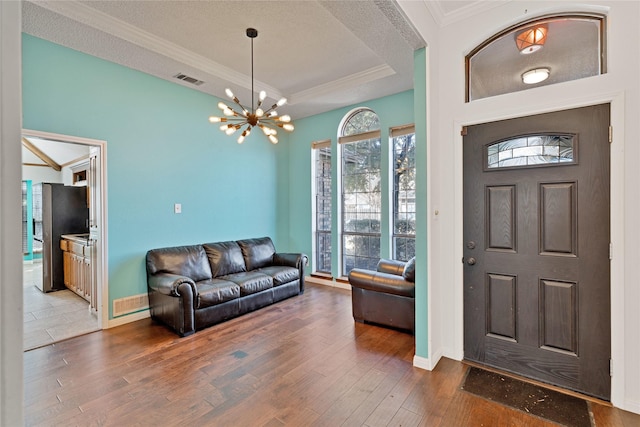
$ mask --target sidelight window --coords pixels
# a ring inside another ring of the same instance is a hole
[[[315,174],[315,272],[331,274],[331,250],[332,200],[331,159],[331,141],[327,140],[313,143]]]
[[[416,211],[416,204],[415,177],[416,173],[415,156],[415,149],[416,143],[414,125],[391,128],[390,134],[392,141],[393,160],[392,193],[393,223],[393,256],[395,260],[407,261],[415,255]]]

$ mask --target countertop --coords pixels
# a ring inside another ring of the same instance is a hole
[[[74,241],[87,246],[91,244],[91,240],[89,238],[89,233],[85,233],[87,234],[65,234],[61,235],[61,238],[64,239]]]

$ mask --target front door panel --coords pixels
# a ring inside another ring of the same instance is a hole
[[[610,357],[609,174],[609,104],[477,125],[468,127],[464,142],[464,296],[465,358],[532,378],[608,400],[610,396],[609,361]]]

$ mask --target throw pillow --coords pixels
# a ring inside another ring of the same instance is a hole
[[[403,271],[403,275],[404,279],[411,282],[415,282],[415,257],[413,257],[406,263]]]

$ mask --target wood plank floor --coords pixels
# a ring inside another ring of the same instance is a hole
[[[412,335],[379,327],[355,323],[351,316],[350,293],[344,290],[309,284],[305,294],[182,338],[148,319],[25,352],[25,418],[27,426],[60,426],[268,426],[549,426],[554,424],[461,391],[459,387],[469,366],[445,358],[430,372],[412,367],[414,344]],[[589,403],[597,426],[640,426],[640,416],[595,403]]]

